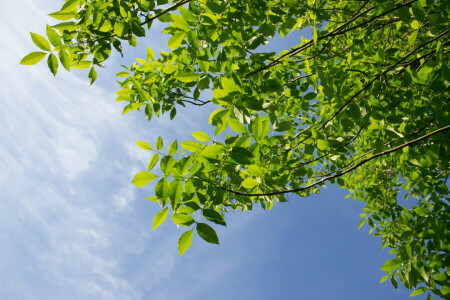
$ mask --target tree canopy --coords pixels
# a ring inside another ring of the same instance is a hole
[[[348,190],[350,196],[365,203],[359,227],[366,223],[371,227],[369,233],[382,238],[383,247],[389,247],[395,256],[380,268],[388,273],[381,281],[389,279],[396,289],[399,281],[416,295],[428,292],[450,300],[449,190],[447,180],[450,170],[450,130],[449,0],[358,0],[336,1],[312,0],[110,0],[66,0],[61,10],[49,15],[62,22],[46,27],[46,37],[31,32],[32,41],[43,51],[33,52],[22,59],[21,64],[32,65],[47,57],[48,68],[55,76],[59,65],[68,70],[90,68],[89,79],[91,85],[97,78],[96,68],[101,67],[114,49],[122,54],[122,42],[136,47],[138,37],[144,37],[155,21],[165,23],[163,33],[170,35],[168,46],[172,51],[157,54],[148,46],[146,56],[118,73],[119,87],[116,100],[125,102],[124,114],[135,109],[143,111],[148,120],[168,113],[172,120],[185,105],[216,106],[208,121],[215,131],[214,136],[198,131],[192,133],[193,140],[179,142],[173,141],[164,149],[161,136],[153,147],[145,142],[137,142],[139,147],[154,152],[147,169],[135,175],[133,183],[140,188],[157,179],[155,194],[147,199],[158,202],[162,209],[154,218],[153,229],[162,224],[170,213],[173,222],[188,229],[177,242],[180,256],[190,247],[194,231],[208,243],[220,244],[212,225],[226,225],[225,216],[229,210],[248,210],[257,204],[270,210],[275,202],[285,202],[288,194],[306,197],[328,184]],[[264,46],[278,36],[283,37],[302,29],[311,31],[310,38],[302,37],[297,46],[278,52],[267,52]],[[159,164],[160,172],[152,171]]]

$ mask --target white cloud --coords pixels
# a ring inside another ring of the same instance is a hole
[[[92,161],[96,159],[97,151],[94,141],[86,136],[80,130],[70,129],[64,131],[64,134],[61,134],[56,141],[56,156],[63,169],[64,175],[67,179],[72,180],[84,171],[89,169]]]

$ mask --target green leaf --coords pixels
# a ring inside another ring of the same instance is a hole
[[[178,213],[171,216],[171,217],[174,223],[181,226],[188,226],[192,225],[195,221],[193,217],[187,214],[183,213]]]
[[[190,72],[186,72],[188,73],[181,73],[175,76],[174,78],[182,82],[187,83],[197,80],[200,76],[197,74]]]
[[[182,6],[181,5],[178,9],[181,15],[186,21],[191,22],[195,22],[197,19],[191,12]]]
[[[136,174],[132,182],[135,186],[139,187],[143,187],[158,177],[158,176],[147,171],[143,171],[137,174]]]
[[[89,80],[89,84],[91,85],[96,81],[97,77],[97,73],[94,67],[93,65],[88,75]]]
[[[76,15],[76,13],[72,12],[54,12],[56,13],[52,13],[48,15],[53,18],[58,20],[65,21],[73,19]]]
[[[201,131],[196,131],[192,133],[191,133],[193,137],[197,140],[201,142],[206,142],[211,140],[211,138],[205,133]]]
[[[289,130],[291,127],[291,122],[287,121],[282,121],[284,122],[277,123],[275,128],[273,129],[278,132],[283,132]]]
[[[326,140],[318,139],[317,142],[317,148],[322,151],[328,150],[329,148],[328,142]]]
[[[209,1],[208,2],[207,0],[206,5],[213,13],[220,14],[226,10],[226,5],[222,5],[215,2]]]
[[[48,53],[40,52],[32,52],[24,57],[20,62],[20,64],[25,65],[33,65],[41,61],[47,54]]]
[[[181,146],[188,151],[192,152],[196,152],[202,150],[202,149],[199,143],[194,141],[185,141],[180,143]]]
[[[422,287],[417,289],[412,293],[410,294],[410,298],[411,297],[423,294],[424,293],[428,290],[426,289],[428,288]]]
[[[129,30],[129,26],[128,23],[122,22],[117,22],[114,24],[114,28],[113,30],[115,34],[119,37],[123,37],[127,34]]]
[[[67,12],[76,11],[79,4],[79,0],[67,0],[61,9],[60,12]]]
[[[161,159],[161,163],[160,164],[161,170],[164,174],[166,176],[170,173],[172,168],[175,164],[176,163],[175,159],[171,156],[170,155],[166,155]]]
[[[409,8],[404,6],[404,7],[399,8],[397,11],[398,14],[400,19],[405,23],[409,23],[411,21],[411,17],[409,12]]]
[[[380,283],[382,283],[386,281],[390,276],[389,275],[385,275],[385,277],[384,275],[380,281]]]
[[[395,287],[393,288],[398,289],[398,284],[396,279],[393,275],[391,278],[391,284]]]
[[[135,36],[140,37],[145,37],[145,28],[142,27],[139,23],[134,20],[132,20],[131,24],[132,32],[133,32]]]
[[[162,206],[169,202],[170,199],[169,198],[170,186],[166,178],[162,178],[157,184],[155,188],[155,193]]]
[[[402,262],[397,260],[391,259],[387,261],[386,261],[381,268],[381,270],[388,272],[391,272],[399,268],[402,264]]]
[[[445,296],[449,294],[450,294],[450,287],[446,285],[443,285],[441,291],[441,293]]]
[[[163,146],[163,141],[161,137],[158,137],[156,142],[156,146],[157,150],[160,150],[158,151],[162,150]]]
[[[169,39],[168,43],[168,47],[172,49],[176,49],[176,48],[180,47],[184,39],[185,33],[183,32],[175,34]]]
[[[214,144],[208,146],[202,150],[202,156],[210,158],[217,158],[220,154],[223,148],[223,146],[218,144]]]
[[[189,25],[186,21],[182,16],[176,14],[172,14],[171,16],[175,26],[176,27],[184,31],[188,31],[189,29]]]
[[[141,141],[137,141],[136,144],[139,147],[144,150],[152,150],[152,149],[151,145],[145,142]]]
[[[247,133],[247,129],[246,128],[242,123],[235,119],[231,118],[228,121],[230,127],[234,132],[241,133]]]
[[[155,55],[153,50],[149,47],[147,47],[147,53],[146,55],[147,61],[154,61],[155,59]]]
[[[50,70],[55,77],[58,69],[58,60],[56,56],[52,53],[50,53],[49,57],[48,55],[47,63]]]
[[[364,224],[365,222],[365,219],[363,219],[359,222],[358,227],[359,230]]]
[[[69,54],[65,51],[62,50],[58,52],[59,59],[64,68],[68,71],[70,71],[70,58]]]
[[[188,231],[187,231],[180,236],[178,243],[178,247],[179,255],[182,256],[185,252],[186,250],[190,248],[192,242],[193,234],[193,229],[192,229]]]
[[[174,155],[178,150],[178,144],[177,140],[174,140],[170,145],[168,149],[168,154],[170,155]]]
[[[159,154],[157,153],[155,153],[151,158],[148,165],[148,171],[152,170],[157,163],[158,163],[159,159]]]
[[[180,203],[182,197],[183,187],[182,181],[178,179],[176,179],[170,183],[170,187],[169,198],[172,202],[172,206],[175,210],[176,206]]]
[[[77,69],[85,69],[89,68],[92,64],[92,61],[79,61],[81,62],[76,62],[71,65],[72,68]]]
[[[247,178],[242,182],[242,186],[247,189],[253,189],[256,185],[257,187],[258,183],[257,180],[256,180],[252,178]]]
[[[212,209],[204,209],[202,212],[205,219],[209,221],[213,222],[220,225],[226,226],[226,223],[222,215],[216,211]]]
[[[38,34],[30,32],[30,33],[32,40],[36,46],[45,51],[49,51],[51,50],[49,42],[42,36]]]
[[[162,70],[163,73],[167,74],[171,74],[177,71],[179,69],[174,65],[166,65]]]
[[[46,33],[49,40],[52,45],[56,47],[60,45],[61,45],[61,39],[60,35],[51,27],[52,26],[46,25]]]
[[[156,214],[154,218],[152,230],[153,230],[160,226],[165,220],[168,214],[169,208],[167,207],[163,209],[163,210]]]
[[[219,244],[219,241],[216,233],[214,229],[208,225],[204,223],[198,223],[196,227],[196,230],[199,236],[204,240],[209,243],[215,244]]]

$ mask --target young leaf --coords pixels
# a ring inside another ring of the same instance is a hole
[[[182,147],[183,148],[187,150],[187,151],[194,152],[200,151],[202,149],[199,143],[194,141],[184,141],[186,142],[181,142],[180,144]]]
[[[154,61],[155,59],[155,55],[153,50],[149,47],[147,47],[147,52],[146,57],[147,61]]]
[[[183,185],[181,180],[177,179],[170,183],[170,188],[169,197],[172,202],[171,203],[174,209],[175,209],[178,204],[181,200],[183,189]]]
[[[428,290],[426,289],[428,288],[422,287],[417,289],[412,293],[410,294],[410,298],[411,297],[423,294],[424,293]]]
[[[241,133],[247,133],[247,129],[246,128],[242,123],[235,119],[231,118],[228,121],[230,127],[234,132]]]
[[[194,81],[200,77],[199,75],[191,72],[187,72],[189,73],[181,73],[175,76],[175,80],[176,79],[182,82],[187,83]]]
[[[38,34],[30,32],[30,33],[32,40],[36,46],[45,51],[49,51],[51,50],[49,42],[42,36]]]
[[[91,86],[96,80],[97,78],[97,73],[94,67],[93,65],[88,75],[88,81]]]
[[[197,140],[201,142],[206,142],[211,140],[211,138],[205,133],[201,131],[196,131],[192,133],[192,136]]]
[[[160,226],[165,220],[168,214],[169,208],[170,207],[167,207],[163,209],[163,210],[156,214],[154,218],[152,230],[153,230]]]
[[[163,141],[161,137],[158,137],[156,142],[156,146],[157,150],[158,150],[160,151],[163,147]]]
[[[89,68],[92,64],[92,61],[78,61],[80,62],[76,62],[71,65],[72,68],[77,69],[85,69]]]
[[[174,155],[178,150],[178,145],[177,140],[174,140],[170,145],[168,149],[168,154],[170,155]]]
[[[77,7],[79,4],[79,0],[67,0],[61,9],[60,12],[70,12],[75,11]]]
[[[46,28],[46,33],[49,40],[52,45],[56,47],[60,45],[61,45],[61,38],[59,35],[51,26],[47,25]]]
[[[129,29],[129,27],[128,23],[122,22],[116,22],[113,29],[114,33],[119,37],[124,37],[124,35],[128,33]]]
[[[203,149],[201,154],[205,157],[212,158],[214,159],[218,157],[223,148],[223,146],[218,144],[212,144],[214,145],[210,145]]]
[[[64,68],[68,71],[70,71],[70,58],[69,54],[65,51],[62,50],[58,52],[59,59]]]
[[[132,182],[135,186],[140,187],[142,187],[146,185],[158,177],[158,176],[147,171],[143,171],[137,174],[136,174]]]
[[[209,243],[215,244],[219,244],[219,241],[216,233],[213,228],[208,225],[204,223],[198,223],[196,227],[196,230],[199,236],[204,240]]]
[[[329,146],[327,141],[325,140],[320,139],[318,140],[317,141],[317,148],[320,150],[324,151],[330,148],[329,147]]]
[[[179,255],[182,256],[185,252],[191,245],[193,236],[193,229],[192,229],[188,231],[187,231],[180,236],[178,243],[178,247]]]
[[[171,217],[174,223],[181,226],[188,226],[192,225],[195,221],[193,217],[187,214],[183,213],[178,213],[171,216]]]
[[[365,219],[364,219],[360,220],[360,221],[358,225],[358,229],[360,229],[364,224],[365,223]]]
[[[32,52],[24,57],[20,62],[20,64],[25,65],[33,65],[41,61],[47,54],[43,52]]]
[[[56,56],[52,53],[50,53],[49,57],[48,55],[47,63],[50,70],[55,77],[58,69],[58,60]]]
[[[184,32],[179,33],[175,34],[169,39],[168,43],[168,47],[172,49],[174,49],[180,47],[184,38]]]
[[[152,150],[152,146],[151,148],[150,144],[147,143],[142,141],[138,141],[136,142],[137,146],[139,146],[141,149],[146,150]]]
[[[176,27],[184,31],[188,31],[189,29],[189,25],[186,21],[182,16],[176,14],[172,14],[171,16],[175,26]]]
[[[158,200],[162,205],[163,206],[167,203],[169,202],[169,192],[170,188],[169,183],[168,183],[166,178],[162,178],[157,184],[155,188],[155,193],[158,199]]]
[[[76,15],[76,13],[72,12],[55,12],[47,15],[53,18],[61,21],[65,21],[73,19]]]
[[[381,270],[388,272],[391,272],[395,270],[399,267],[401,266],[402,262],[397,260],[389,259],[391,260],[386,261],[381,268]]]
[[[247,189],[253,189],[256,185],[257,187],[258,183],[255,179],[251,178],[247,178],[242,182],[242,186]]]
[[[150,160],[148,166],[148,171],[152,170],[159,160],[159,154],[157,153],[155,153]]]

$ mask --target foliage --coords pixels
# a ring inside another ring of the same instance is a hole
[[[122,41],[135,46],[155,21],[166,23],[163,33],[171,36],[168,42],[171,53],[162,52],[158,56],[148,47],[145,60],[141,59],[116,75],[121,79],[117,100],[128,102],[123,111],[143,110],[148,120],[168,112],[173,119],[184,105],[214,105],[218,108],[209,118],[215,129],[214,138],[201,131],[193,132],[194,141],[175,141],[163,152],[163,140],[159,137],[154,150],[146,142],[138,142],[138,147],[155,152],[146,171],[138,173],[132,183],[142,187],[159,176],[154,197],[147,198],[160,204],[163,210],[155,216],[153,229],[163,223],[169,212],[174,223],[188,228],[179,241],[180,256],[190,247],[194,230],[208,243],[220,243],[213,227],[195,220],[199,217],[218,225],[226,225],[223,215],[230,210],[249,210],[257,203],[270,210],[274,201],[285,202],[287,193],[306,197],[328,183],[347,189],[352,197],[366,203],[359,227],[366,222],[374,235],[382,237],[383,247],[388,246],[395,257],[381,267],[387,274],[381,281],[389,279],[396,288],[399,280],[416,295],[429,291],[450,300],[449,190],[446,182],[449,172],[450,140],[447,133],[450,128],[449,87],[449,2],[445,0],[376,0],[356,1],[292,0],[184,0],[171,3],[167,0],[66,0],[61,10],[49,15],[62,22],[46,28],[47,38],[32,32],[32,41],[42,50],[25,56],[21,63],[27,65],[35,64],[49,54],[47,62],[52,73],[56,74],[59,62],[66,70],[90,68],[89,79],[91,85],[97,77],[95,67],[101,67],[114,48],[122,54]],[[277,35],[285,36],[302,29],[310,29],[312,40],[302,38],[297,46],[277,53],[264,51],[264,45]],[[158,176],[151,173],[158,161],[162,174]],[[214,98],[203,99],[211,89]]]

